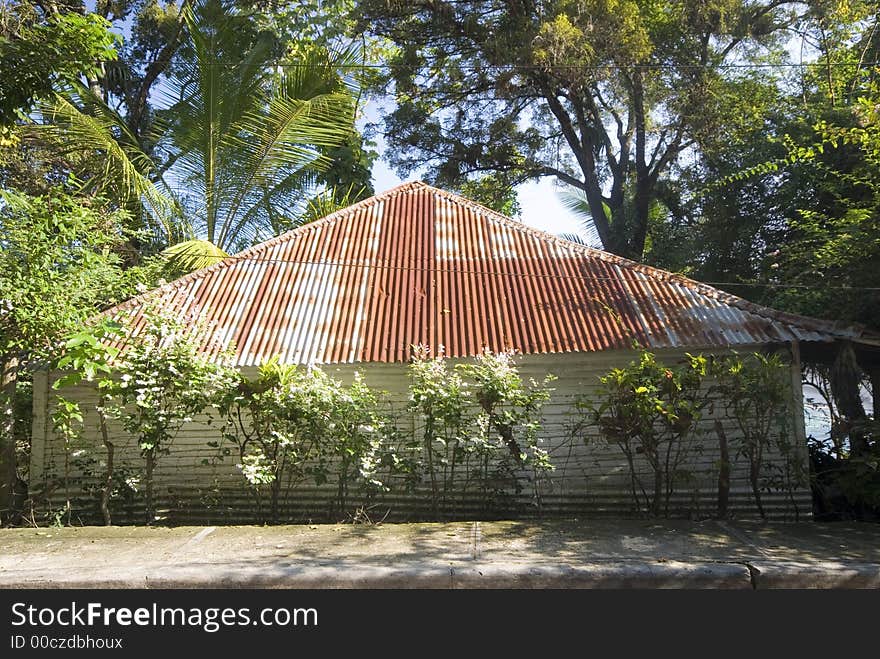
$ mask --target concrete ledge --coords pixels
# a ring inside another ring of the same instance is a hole
[[[873,589],[880,588],[880,564],[823,561],[806,563],[787,561],[754,560],[750,562],[756,589]]]
[[[454,567],[453,583],[455,588],[470,589],[504,588],[525,589],[734,589],[752,589],[751,576],[748,567],[741,564],[723,563],[642,562],[596,563],[573,565],[541,566],[492,564],[483,566]]]
[[[325,589],[653,589],[661,588],[694,589],[752,589],[751,576],[747,566],[733,563],[626,562],[544,566],[516,563],[437,565],[404,564],[395,566],[353,565],[271,565],[259,567],[217,564],[173,567],[155,566],[145,569],[102,569],[82,570],[51,578],[32,570],[0,572],[0,588],[28,588],[55,589],[78,588],[195,589],[218,588]]]
[[[172,567],[165,566],[143,569],[101,570],[84,570],[59,576],[49,577],[32,570],[0,572],[0,589],[36,588],[41,589],[223,589],[447,589],[452,587],[451,569],[447,566],[428,566],[408,565],[393,567],[362,565],[308,565],[245,567],[234,565],[213,564]]]
[[[372,525],[326,525],[223,527],[85,527],[0,530],[0,588],[152,588],[439,589],[702,588],[721,589],[880,588],[880,525],[860,524],[817,525],[813,523],[783,524],[650,520],[575,520],[468,522]]]
[[[421,565],[382,566],[347,564],[343,565],[308,565],[274,566],[229,570],[222,566],[207,569],[199,567],[173,569],[154,576],[147,576],[146,588],[238,588],[293,589],[448,589],[452,587],[451,569],[447,566]]]

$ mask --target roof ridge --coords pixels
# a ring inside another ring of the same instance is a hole
[[[866,327],[857,323],[848,324],[781,311],[755,303],[710,285],[679,274],[637,262],[615,254],[570,241],[553,234],[524,224],[492,209],[457,194],[428,185],[422,184],[436,194],[454,202],[485,214],[489,219],[518,231],[582,252],[587,256],[628,268],[663,281],[673,281],[688,288],[725,304],[729,304],[752,314],[808,329],[818,329],[832,333],[843,334],[848,330],[860,335],[864,333]]]
[[[141,293],[110,307],[102,312],[102,315],[117,310],[124,310],[136,303],[165,292],[173,288],[179,288],[190,282],[208,275],[218,270],[248,258],[280,243],[330,223],[354,212],[365,206],[374,204],[402,193],[422,188],[438,189],[418,180],[402,183],[387,190],[335,211],[320,219],[304,224],[226,257],[213,264],[188,273],[157,287]]]

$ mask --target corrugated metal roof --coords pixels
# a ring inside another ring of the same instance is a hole
[[[277,354],[286,363],[408,362],[413,344],[424,344],[451,357],[473,356],[486,348],[496,351],[515,349],[523,353],[594,351],[632,347],[634,341],[648,348],[708,348],[794,340],[821,341],[857,336],[859,330],[767,309],[695,281],[564,240],[526,226],[465,199],[419,182],[407,183],[266,242],[123,303],[107,313],[120,318],[132,313],[125,321],[135,332],[143,325],[142,310],[150,299],[182,316],[199,317],[216,331],[213,350],[234,345],[238,365],[256,365]]]

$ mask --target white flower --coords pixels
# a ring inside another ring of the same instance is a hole
[[[140,283],[136,284],[135,289],[137,293],[142,294],[147,292],[148,288],[145,283],[139,282]]]

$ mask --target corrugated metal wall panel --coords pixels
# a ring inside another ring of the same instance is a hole
[[[572,436],[572,399],[594,391],[602,374],[633,359],[637,353],[626,351],[608,351],[598,354],[524,356],[519,364],[522,377],[540,379],[549,372],[557,375],[552,398],[544,410],[543,447],[550,451],[556,470],[540,482],[543,514],[634,514],[630,478],[624,458],[617,447],[601,443],[594,428],[589,429],[590,444]],[[231,457],[216,463],[216,452],[206,442],[218,440],[218,428],[202,417],[185,426],[174,441],[170,455],[161,457],[156,470],[156,497],[167,502],[169,519],[195,521],[217,515],[236,521],[259,521],[254,503]],[[702,420],[705,450],[690,457],[686,467],[697,476],[673,499],[680,510],[714,511],[716,498],[718,456],[713,430],[714,416]],[[330,365],[323,367],[332,376],[349,383],[357,370],[362,371],[368,385],[386,392],[385,398],[396,410],[405,411],[408,395],[407,367],[398,364]],[[430,512],[429,496],[392,493],[372,502],[395,519],[427,517]],[[302,487],[285,503],[290,515],[327,515],[328,488]],[[747,465],[741,460],[734,465],[731,482],[731,510],[742,515],[755,513],[749,492]],[[49,433],[48,440],[33,456],[41,456],[42,464],[32,466],[33,472],[59,477],[63,459],[62,444]],[[138,471],[142,466],[135,441],[116,426],[111,433],[117,446],[119,465],[128,464]],[[785,493],[767,493],[766,509],[774,518],[790,518],[795,510]],[[93,412],[86,417],[86,432],[94,458],[102,459],[97,419]],[[791,494],[800,517],[810,514],[809,489],[801,488]],[[538,513],[533,495],[527,491],[517,498],[517,514]],[[94,404],[94,394],[85,386],[66,390],[65,397]],[[477,502],[461,503],[455,514],[474,516],[486,513]],[[419,434],[421,424],[413,415],[400,414],[401,428]],[[736,442],[740,434],[734,421],[719,416],[731,442]],[[667,361],[683,358],[683,351],[661,351],[660,358]],[[779,456],[767,455],[768,465],[776,462]],[[244,371],[252,376],[256,369],[248,366]]]

